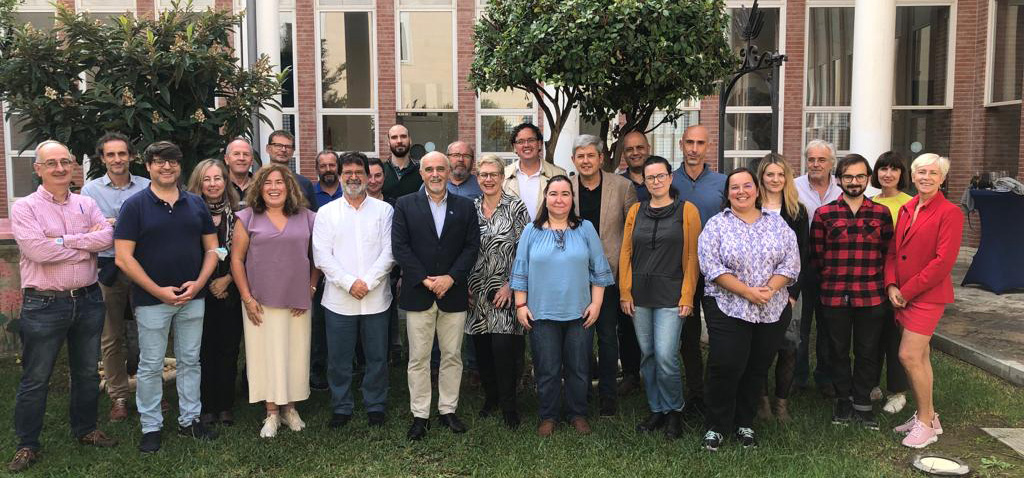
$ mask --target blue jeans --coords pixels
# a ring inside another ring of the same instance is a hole
[[[683,407],[682,382],[679,353],[680,334],[685,319],[678,317],[678,307],[666,308],[635,307],[634,326],[641,353],[640,368],[651,413],[664,413],[672,411],[681,411]]]
[[[201,411],[200,392],[201,373],[200,358],[205,304],[203,299],[195,299],[181,306],[162,304],[135,307],[139,333],[140,360],[137,375],[136,399],[143,434],[162,429],[163,417],[160,409],[163,390],[162,376],[169,332],[172,324],[174,328],[174,353],[176,360],[176,385],[178,393],[179,411],[178,424],[185,427],[197,420]]]
[[[327,352],[327,378],[331,393],[331,404],[333,413],[349,415],[353,414],[354,402],[351,390],[353,363],[358,333],[366,362],[361,391],[367,412],[384,412],[387,406],[389,383],[387,358],[389,350],[388,338],[389,310],[374,314],[353,316],[337,314],[325,308],[325,317]]]
[[[82,296],[74,298],[60,298],[25,295],[21,309],[19,334],[22,342],[22,362],[23,372],[16,396],[14,426],[19,448],[27,447],[37,451],[40,447],[39,436],[43,426],[49,379],[63,343],[67,340],[71,382],[69,414],[72,433],[78,438],[96,430],[99,389],[98,362],[100,358],[100,341],[105,313],[100,288],[95,287]]]
[[[593,341],[593,327],[584,329],[582,318],[570,321],[538,320],[533,321],[530,338],[538,391],[539,405],[539,413],[541,420],[558,419],[560,406],[559,398],[562,390],[563,370],[564,375],[567,418],[587,417],[587,393],[590,383],[590,353]]]

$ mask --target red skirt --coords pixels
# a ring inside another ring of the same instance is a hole
[[[928,336],[932,336],[939,320],[943,315],[946,304],[938,303],[916,302],[910,302],[903,308],[895,308],[895,320],[905,329],[918,334]]]

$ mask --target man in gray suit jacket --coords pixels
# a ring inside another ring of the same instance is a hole
[[[580,135],[573,144],[573,162],[578,173],[573,177],[574,205],[580,217],[590,221],[598,232],[605,255],[616,278],[625,221],[629,209],[637,200],[636,191],[630,181],[618,175],[602,171],[605,150],[603,141],[592,135]],[[617,327],[619,319],[619,292],[616,284],[605,288],[601,311],[597,324],[600,416],[614,416],[617,409],[616,380],[619,352]]]

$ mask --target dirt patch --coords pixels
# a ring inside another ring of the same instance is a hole
[[[892,457],[897,466],[910,468],[910,461],[918,454],[929,452],[960,459],[967,463],[972,472],[971,476],[999,478],[1019,478],[1024,476],[1024,458],[1015,451],[982,430],[988,427],[1011,427],[1018,424],[1008,423],[1005,419],[991,415],[979,415],[972,418],[972,426],[946,429],[938,442],[921,451],[904,448],[907,452]]]

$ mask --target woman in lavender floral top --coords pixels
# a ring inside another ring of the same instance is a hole
[[[701,271],[705,277],[705,297],[703,302],[709,337],[709,353],[705,399],[707,431],[702,442],[706,450],[717,451],[727,433],[733,433],[745,448],[758,446],[752,426],[757,404],[773,355],[779,348],[791,315],[783,312],[790,307],[786,288],[797,279],[800,269],[800,257],[795,234],[780,215],[762,212],[757,184],[752,171],[740,167],[729,174],[726,183],[726,209],[709,219],[698,241],[698,253]]]

